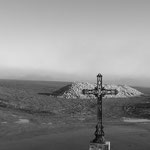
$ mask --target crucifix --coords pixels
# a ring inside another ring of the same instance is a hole
[[[108,145],[106,142],[104,136],[103,124],[102,119],[102,97],[104,97],[106,95],[115,95],[119,92],[115,89],[105,89],[102,85],[102,76],[103,75],[99,74],[97,76],[97,86],[93,89],[83,89],[83,94],[92,94],[96,96],[97,98],[97,122],[95,134],[95,138],[94,139],[91,143],[95,144],[91,146],[94,148],[91,148],[90,146],[90,150],[100,150],[107,149],[105,150],[109,149],[108,150],[110,149],[110,142]],[[108,146],[108,148],[105,147]],[[97,144],[99,145],[96,145]]]

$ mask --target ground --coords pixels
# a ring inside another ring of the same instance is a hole
[[[89,142],[94,136],[93,134],[95,129],[96,121],[96,100],[88,99],[63,99],[50,96],[50,93],[68,84],[64,82],[45,82],[2,80],[0,82],[0,144],[1,150],[30,150],[39,149],[47,150],[49,149],[54,150],[63,149],[67,150],[71,149],[73,150],[77,149],[82,150],[88,149]],[[139,149],[150,150],[150,145],[148,140],[150,137],[150,122],[132,123],[124,122],[124,118],[139,118],[150,119],[150,103],[149,88],[138,88],[141,92],[145,92],[147,95],[141,97],[127,98],[116,98],[103,99],[103,117],[105,134],[105,138],[111,142],[111,150],[141,150]]]

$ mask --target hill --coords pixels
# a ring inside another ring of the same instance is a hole
[[[82,92],[83,89],[94,89],[96,86],[96,84],[94,84],[86,82],[74,82],[74,83],[67,85],[61,88],[60,89],[53,92],[52,95],[57,97],[69,99],[78,99],[76,98],[83,99],[94,99],[97,97],[93,96],[95,95],[89,94],[84,95]],[[115,89],[119,92],[118,93],[117,95],[106,95],[105,97],[109,98],[111,97],[118,98],[133,97],[143,95],[141,94],[144,94],[139,91],[129,86],[125,85],[106,85],[106,83],[103,87],[106,89]]]

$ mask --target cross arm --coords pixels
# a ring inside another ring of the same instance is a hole
[[[84,95],[87,94],[91,94],[96,95],[97,94],[97,90],[95,89],[83,89],[82,92]]]
[[[103,97],[105,95],[117,95],[118,94],[118,90],[114,89],[103,89],[102,93]]]
[[[105,89],[103,86],[100,92],[100,95],[104,96],[107,95],[117,95],[118,94],[118,90],[114,89]],[[96,86],[95,89],[83,89],[82,92],[84,95],[87,94],[91,94],[96,96],[97,98],[98,96],[98,91]]]

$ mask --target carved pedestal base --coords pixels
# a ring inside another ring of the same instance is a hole
[[[90,143],[90,145],[89,150],[110,150],[110,143],[111,142],[107,141],[103,144],[97,143]]]

